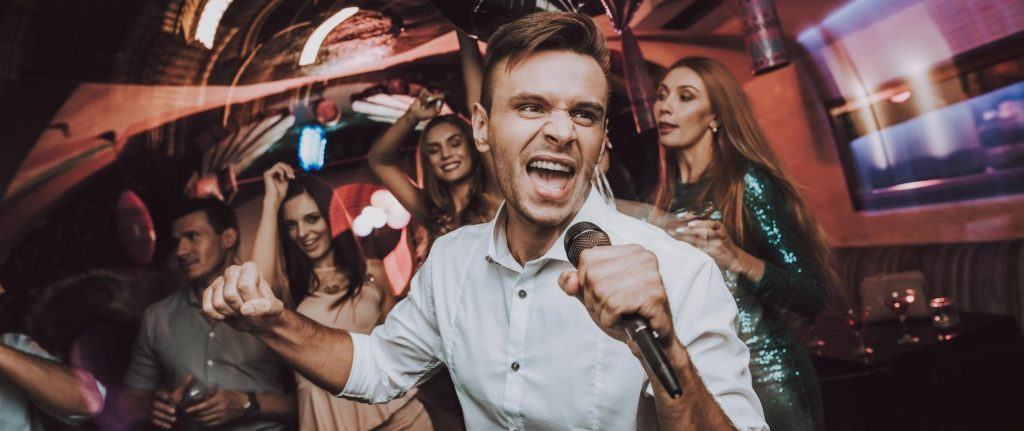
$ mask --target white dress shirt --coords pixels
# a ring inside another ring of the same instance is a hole
[[[399,396],[428,377],[442,362],[450,370],[469,429],[533,430],[537,429],[608,430],[652,429],[656,426],[653,400],[644,369],[627,345],[608,336],[595,324],[580,301],[565,294],[557,284],[558,275],[570,269],[561,237],[543,256],[520,266],[510,253],[505,236],[505,208],[489,223],[463,227],[439,238],[413,281],[408,295],[370,335],[352,334],[355,355],[347,384],[339,396],[379,404]],[[590,220],[608,233],[613,244],[639,243],[656,255],[669,300],[676,334],[687,350],[704,384],[739,430],[767,430],[761,405],[752,389],[747,346],[737,337],[737,308],[714,261],[705,254],[664,234],[660,229],[616,212],[593,190],[572,223]]]

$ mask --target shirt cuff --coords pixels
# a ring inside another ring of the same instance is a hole
[[[370,355],[371,347],[371,339],[369,335],[349,332],[353,345],[352,362],[347,381],[345,387],[338,393],[334,396],[364,402],[369,402],[370,398],[368,396],[372,385],[373,373],[370,367],[372,355]]]
[[[80,425],[97,415],[62,415],[54,413],[40,407],[46,414],[63,423],[74,426]],[[107,388],[99,381],[95,379],[96,386],[101,396],[101,405],[105,406],[106,404]]]

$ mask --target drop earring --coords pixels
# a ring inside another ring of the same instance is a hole
[[[594,172],[591,181],[592,186],[596,188],[599,193],[607,204],[614,208],[616,207],[615,199],[610,185],[606,176],[600,166],[602,160],[606,155],[607,149],[611,147],[610,142],[606,140],[603,146],[602,151],[599,155],[598,162],[594,166]]]

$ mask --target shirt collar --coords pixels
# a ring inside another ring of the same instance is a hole
[[[555,260],[569,262],[563,245],[565,233],[568,227],[580,222],[587,221],[602,227],[602,222],[611,209],[597,190],[591,187],[584,204],[571,221],[561,233],[555,243],[538,259],[545,260]],[[508,247],[505,227],[507,220],[507,212],[506,203],[503,202],[488,227],[491,231],[488,244],[486,258],[488,262],[493,262],[517,272],[521,272],[523,268],[515,259]]]
[[[195,289],[190,285],[186,285],[184,288],[188,304],[193,306],[202,307],[199,296]]]

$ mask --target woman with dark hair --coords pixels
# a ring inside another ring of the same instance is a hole
[[[352,231],[350,218],[342,202],[329,184],[318,178],[307,175],[296,175],[288,164],[278,163],[264,173],[265,192],[261,217],[253,247],[252,259],[272,282],[288,306],[294,306],[298,312],[322,324],[355,332],[368,333],[383,320],[395,303],[380,261],[365,259]],[[296,373],[300,429],[377,430],[432,430],[430,420],[422,405],[412,394],[385,404],[370,405],[335,397]]]
[[[823,408],[819,384],[810,359],[789,326],[795,316],[813,320],[825,307],[826,287],[833,278],[829,248],[824,237],[768,143],[739,84],[725,67],[710,58],[686,57],[669,67],[658,88],[653,112],[658,120],[660,171],[659,183],[652,200],[658,211],[677,212],[711,203],[715,209],[708,220],[694,219],[678,227],[672,226],[669,233],[709,254],[724,272],[727,284],[736,299],[740,320],[739,335],[750,348],[753,385],[762,402],[770,428],[782,430],[814,430],[823,427]]]

